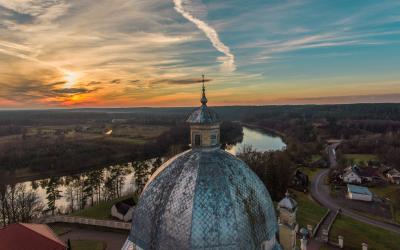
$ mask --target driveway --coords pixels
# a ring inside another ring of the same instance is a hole
[[[400,226],[396,226],[396,225],[380,221],[374,220],[358,214],[348,209],[344,208],[333,199],[330,197],[330,193],[329,186],[324,184],[324,178],[329,174],[329,169],[323,169],[318,172],[314,177],[311,188],[311,194],[314,199],[324,206],[334,211],[341,209],[343,214],[352,218],[359,221],[372,225],[400,234]]]
[[[128,236],[129,232],[123,233],[124,232],[119,233],[119,232],[96,230],[95,228],[77,227],[69,225],[64,225],[66,228],[70,229],[70,231],[58,237],[60,237],[65,243],[68,239],[75,240],[98,240],[106,242],[107,246],[106,250],[120,250]],[[59,228],[63,226],[63,225],[58,225]]]

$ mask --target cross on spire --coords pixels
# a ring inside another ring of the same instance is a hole
[[[204,105],[206,105],[208,101],[206,97],[205,90],[205,77],[203,73],[202,78],[202,94],[201,103]]]

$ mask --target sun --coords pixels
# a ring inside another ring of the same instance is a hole
[[[76,80],[78,76],[78,74],[74,72],[66,72],[64,76],[65,80],[66,80],[65,85],[64,83],[65,88],[70,88],[74,85]]]

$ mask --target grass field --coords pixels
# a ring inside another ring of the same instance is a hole
[[[111,136],[109,137],[104,137],[104,141],[106,142],[110,141],[109,142],[123,143],[134,144],[144,144],[149,141],[146,139],[141,138],[137,138],[119,137],[115,137]]]
[[[170,128],[166,126],[152,125],[127,125],[123,126],[117,126],[113,128],[112,136],[120,136],[132,138],[152,139],[159,136],[160,135],[165,132]]]
[[[371,187],[370,189],[373,193],[377,195],[381,198],[388,200],[391,204],[395,199],[395,195],[399,193],[400,191],[400,187],[395,185],[388,185],[390,186],[380,187]],[[392,215],[395,219],[397,223],[400,223],[400,211],[397,209],[396,211],[392,204]]]
[[[106,249],[106,243],[102,241],[92,240],[71,240],[71,249],[76,250],[102,250]]]
[[[300,225],[300,227],[306,227],[307,225],[311,225],[315,227],[328,210],[309,198],[307,194],[301,192],[295,191],[291,191],[295,194],[295,198],[298,203],[297,220],[297,221]]]
[[[113,205],[114,204],[119,201],[126,199],[133,196],[134,195],[126,195],[128,196],[120,197],[120,198],[108,201],[104,201],[92,207],[87,208],[73,213],[70,215],[75,216],[84,217],[88,218],[99,219],[112,219],[111,214],[111,209]]]
[[[311,225],[315,227],[328,210],[323,207],[309,197],[309,193],[305,193],[293,190],[292,192],[294,193],[296,201],[298,202],[297,221],[300,225],[300,227],[306,227],[307,225]],[[304,173],[308,175],[309,179],[309,188],[311,185],[311,183],[315,175],[319,169],[307,168],[308,167],[303,167],[299,169]]]
[[[345,249],[353,250],[357,250],[361,249],[361,244],[364,242],[368,244],[370,250],[388,250],[399,249],[400,243],[400,234],[393,233],[364,223],[359,222],[346,216],[340,215],[333,225],[330,235],[330,240],[333,242],[337,242],[338,236],[340,235],[344,236],[344,243]]]
[[[351,160],[355,163],[365,162],[365,163],[372,160],[377,160],[377,156],[376,155],[368,154],[345,154],[344,157],[349,160]]]

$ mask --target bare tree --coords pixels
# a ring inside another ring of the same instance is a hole
[[[36,218],[40,216],[44,208],[44,206],[35,192],[31,190],[27,190],[24,184],[18,184],[16,185],[4,185],[0,187],[0,218],[3,225],[4,226],[11,223],[20,222],[29,222]]]

